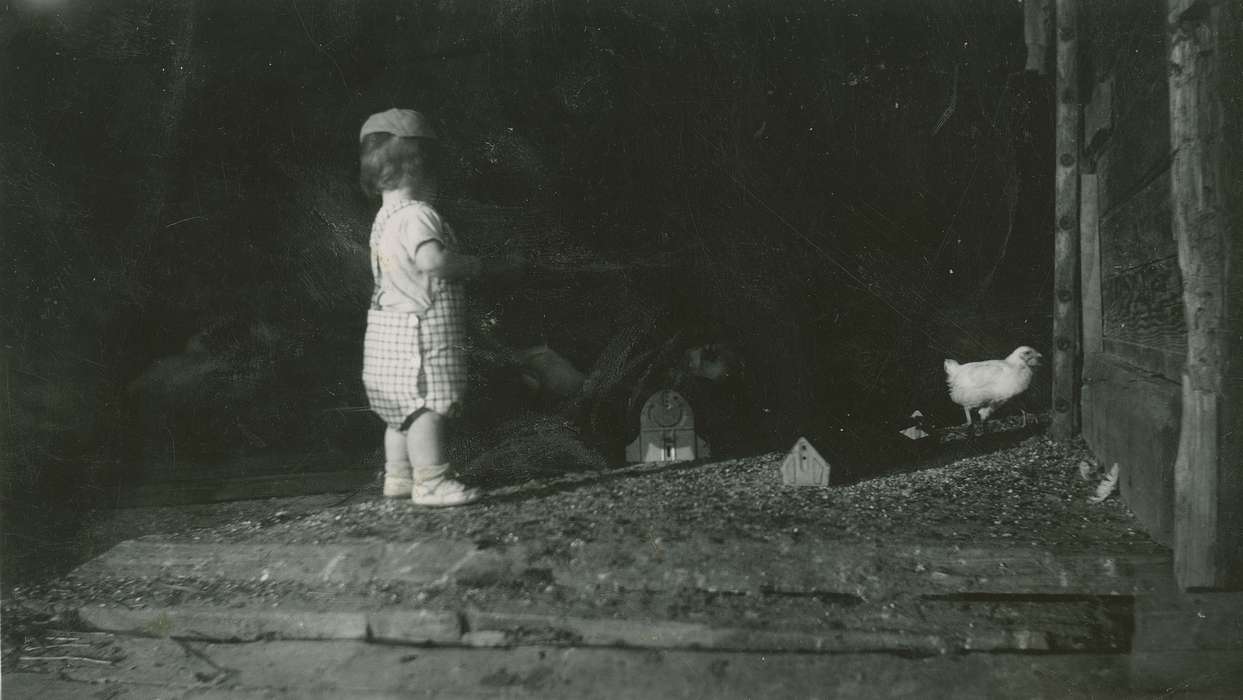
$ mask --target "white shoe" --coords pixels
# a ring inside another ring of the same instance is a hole
[[[476,501],[480,496],[480,492],[476,489],[467,487],[458,481],[445,477],[438,477],[423,480],[413,485],[412,490],[412,502],[417,505],[433,507],[447,507],[463,505]]]
[[[409,478],[386,476],[383,483],[383,488],[382,492],[384,497],[393,498],[401,498],[410,497],[412,492],[413,480]]]

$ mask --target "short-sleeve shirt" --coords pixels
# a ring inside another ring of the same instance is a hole
[[[376,282],[372,300],[372,308],[410,313],[422,316],[431,305],[437,285],[444,284],[444,280],[418,269],[415,260],[416,251],[424,242],[437,241],[448,248],[453,248],[455,243],[452,230],[431,206],[421,201],[405,200],[385,206],[377,213],[370,240],[373,274]]]

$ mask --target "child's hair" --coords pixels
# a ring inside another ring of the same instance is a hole
[[[399,188],[403,183],[415,181],[433,172],[435,149],[435,143],[432,139],[399,137],[387,132],[368,133],[362,137],[360,147],[360,187],[370,197],[379,197],[382,191]]]

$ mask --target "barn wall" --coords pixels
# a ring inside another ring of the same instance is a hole
[[[1082,401],[1084,438],[1104,464],[1119,463],[1122,496],[1153,537],[1168,544],[1173,537],[1173,465],[1177,454],[1180,412],[1179,383],[1185,358],[1186,336],[1177,245],[1172,229],[1168,97],[1164,3],[1154,0],[1139,2],[1088,2],[1083,10],[1086,162],[1095,172],[1095,198],[1080,205],[1094,210],[1097,269],[1084,270],[1085,322],[1096,326],[1084,329],[1085,337],[1100,339],[1085,346]]]
[[[1171,116],[1173,227],[1177,237],[1189,331],[1186,369],[1183,376],[1180,445],[1174,472],[1175,496],[1174,574],[1182,588],[1243,589],[1243,411],[1243,375],[1238,341],[1243,337],[1243,318],[1238,301],[1243,284],[1243,248],[1237,242],[1243,226],[1243,139],[1239,138],[1243,119],[1243,91],[1237,78],[1243,68],[1243,33],[1239,3],[1202,0],[1168,0],[1170,112]]]
[[[1178,449],[1180,410],[1179,384],[1153,376],[1101,353],[1087,355],[1083,376],[1082,403],[1083,437],[1096,455],[1107,465],[1120,464],[1119,484],[1122,496],[1153,538],[1166,545],[1172,544],[1173,534],[1173,471]]]

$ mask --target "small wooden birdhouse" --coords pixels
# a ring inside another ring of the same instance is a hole
[[[627,462],[659,462],[691,460],[710,456],[708,445],[703,439],[696,435],[693,410],[684,397],[676,391],[665,389],[655,393],[646,401],[640,414],[639,436],[626,449]]]
[[[830,465],[809,442],[806,438],[800,437],[782,463],[781,470],[783,481],[786,485],[807,486],[829,486]]]

